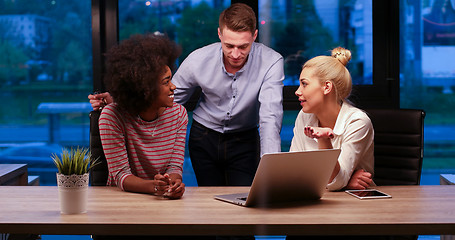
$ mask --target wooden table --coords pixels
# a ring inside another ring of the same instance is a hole
[[[73,215],[60,215],[57,187],[49,186],[18,187],[8,186],[0,186],[0,232],[19,233],[86,235],[90,234],[121,235],[259,235],[398,235],[402,234],[423,235],[455,234],[455,186],[410,186],[376,187],[381,190],[392,195],[391,199],[359,200],[343,192],[327,192],[320,201],[279,205],[267,208],[246,208],[212,199],[215,194],[234,193],[248,191],[248,187],[188,187],[183,199],[179,200],[167,200],[152,195],[129,193],[110,187],[90,187],[88,210],[87,214]]]
[[[23,186],[28,185],[28,176],[27,165],[25,164],[0,164],[0,185],[21,185]]]

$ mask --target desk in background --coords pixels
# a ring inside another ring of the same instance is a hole
[[[0,164],[0,185],[7,186],[23,186],[28,184],[28,178],[27,165],[25,164]],[[6,239],[6,234],[0,232],[0,239]]]
[[[400,186],[376,187],[380,190],[392,195],[391,199],[359,200],[343,192],[327,192],[320,201],[279,205],[268,208],[246,208],[212,199],[214,195],[243,192],[248,191],[248,187],[188,187],[183,198],[179,200],[167,200],[152,195],[124,192],[112,187],[89,187],[88,213],[78,215],[60,215],[57,186],[14,187],[0,186],[0,232],[20,233],[86,235],[94,234],[103,235],[254,235],[442,235],[455,234],[455,186]]]
[[[23,186],[28,185],[28,178],[27,165],[25,164],[0,164],[0,185],[7,185],[11,186],[15,185],[19,185]]]
[[[440,177],[440,184],[443,185],[455,185],[455,174],[441,174]]]

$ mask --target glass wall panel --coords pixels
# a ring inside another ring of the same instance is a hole
[[[183,51],[181,56],[179,62],[183,61],[189,53],[198,48],[202,47],[211,43],[219,41],[217,33],[218,23],[218,17],[222,10],[230,5],[230,1],[226,0],[193,1],[189,0],[152,0],[148,1],[140,0],[133,1],[129,0],[119,0],[119,30],[120,40],[127,38],[133,34],[161,32],[166,34],[172,39],[181,45]]]
[[[352,75],[354,83],[358,85],[372,85],[372,71],[373,67],[372,54],[372,0],[259,0],[259,41],[281,53],[285,59],[285,70],[286,76],[285,85],[297,85],[301,67],[306,60],[318,55],[329,55],[332,48],[340,46],[350,49],[353,55],[348,67]]]
[[[56,185],[55,175],[56,170],[50,157],[52,153],[60,153],[62,147],[81,146],[88,146],[88,122],[88,112],[91,108],[87,104],[87,96],[92,88],[91,9],[91,0],[72,1],[50,0],[29,1],[25,0],[0,1],[0,103],[0,163],[28,163],[29,175],[40,175],[40,185]]]
[[[402,108],[417,108],[426,110],[425,127],[425,139],[423,169],[424,175],[428,180],[422,178],[423,183],[439,184],[439,174],[446,172],[455,173],[455,92],[455,67],[453,59],[455,55],[455,0],[433,0],[407,1],[401,0],[400,5],[400,79],[400,104]]]

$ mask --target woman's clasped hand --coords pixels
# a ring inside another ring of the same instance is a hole
[[[160,174],[156,174],[154,177],[153,186],[154,184],[154,194],[158,196],[161,196],[172,199],[177,199],[182,197],[184,192],[185,192],[185,184],[183,183],[181,178],[175,178],[171,177],[172,174],[170,175],[166,173],[164,175]]]

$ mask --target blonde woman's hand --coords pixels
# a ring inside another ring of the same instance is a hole
[[[366,189],[370,186],[373,181],[372,178],[372,174],[368,172],[363,170],[364,169],[359,169],[354,172],[349,181],[347,187],[346,185],[345,189],[362,190]]]
[[[304,132],[307,137],[321,139],[330,139],[334,138],[334,134],[332,129],[331,128],[327,128],[317,127],[306,126],[304,129]]]

